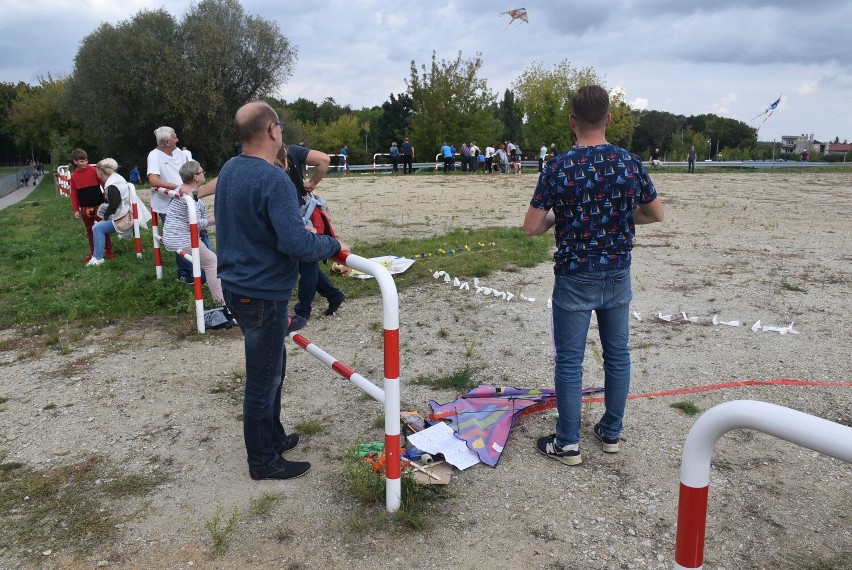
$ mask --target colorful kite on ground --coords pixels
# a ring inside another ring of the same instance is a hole
[[[446,421],[471,450],[477,453],[481,461],[492,467],[496,466],[514,423],[521,415],[556,407],[556,395],[554,389],[519,389],[512,387],[499,388],[487,385],[480,385],[454,401],[442,405],[430,400],[433,413],[428,417],[432,421]],[[604,390],[603,388],[587,388],[582,391],[587,394]]]
[[[509,15],[511,18],[506,27],[504,31],[516,20],[520,20],[526,23],[529,23],[528,16],[527,12],[525,8],[519,8],[499,13],[500,16],[505,15]]]
[[[762,116],[766,115],[763,121],[757,128],[758,131],[772,115],[780,103],[783,95],[783,92],[782,95],[767,107],[764,111],[752,119],[752,122]]]

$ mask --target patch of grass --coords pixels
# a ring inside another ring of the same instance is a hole
[[[35,556],[46,548],[86,554],[114,543],[118,525],[132,518],[133,514],[125,513],[122,500],[128,497],[148,494],[170,478],[167,473],[157,471],[147,474],[126,475],[121,466],[111,465],[97,455],[91,455],[77,463],[38,470],[21,463],[5,463],[0,466],[0,543],[22,557]]]
[[[307,420],[296,424],[296,428],[301,434],[308,435],[314,435],[320,433],[324,431],[323,425],[319,422],[315,420]]]
[[[68,330],[70,326],[98,326],[123,319],[154,318],[167,333],[192,339],[205,338],[196,334],[192,315],[194,310],[192,290],[175,282],[174,264],[165,263],[163,280],[155,280],[152,274],[153,250],[146,236],[142,259],[137,259],[133,240],[113,240],[115,257],[93,272],[79,261],[89,249],[82,227],[70,214],[67,201],[55,198],[53,184],[44,184],[35,189],[29,204],[16,204],[0,211],[0,251],[4,251],[4,270],[0,275],[0,328],[12,328],[21,324],[54,326],[56,330]],[[401,291],[412,286],[433,282],[432,273],[439,267],[453,275],[484,277],[492,271],[534,266],[549,258],[553,241],[551,236],[526,237],[519,229],[490,228],[472,231],[458,230],[428,239],[390,240],[375,244],[358,244],[354,253],[367,258],[391,253],[412,257],[417,254],[458,249],[461,253],[420,259],[405,273],[395,276],[396,288]],[[352,299],[380,294],[374,280],[363,280],[331,275],[331,279]],[[48,342],[62,352],[68,340],[55,331]],[[38,356],[38,352],[28,352],[24,357]]]
[[[696,405],[691,402],[683,401],[670,404],[670,407],[677,409],[683,413],[688,416],[693,416],[698,414],[702,411]]]
[[[213,558],[223,555],[227,550],[228,541],[230,535],[233,531],[239,518],[239,511],[235,506],[227,522],[223,526],[221,508],[219,507],[213,517],[209,520],[205,522],[205,526],[211,539],[212,544],[208,555]]]
[[[470,358],[474,356],[475,350],[477,343],[475,339],[471,339],[470,343],[466,341],[464,342],[465,352],[465,357]]]
[[[2,405],[9,401],[9,398],[0,396],[0,412],[4,411],[5,409]]]
[[[446,376],[435,378],[430,378],[422,375],[415,378],[415,383],[422,385],[427,385],[435,389],[449,389],[458,392],[466,392],[477,386],[478,382],[473,379],[473,370],[469,365]]]
[[[440,485],[420,485],[409,474],[404,473],[401,479],[401,507],[390,519],[384,519],[387,524],[401,525],[408,529],[422,531],[428,528],[432,516],[438,516],[438,501],[445,497],[445,490]],[[386,480],[383,472],[374,473],[371,465],[362,459],[355,457],[350,452],[345,460],[344,477],[350,489],[359,501],[370,507],[384,509],[386,501],[385,490]],[[353,519],[353,530],[361,530],[372,529],[376,525],[370,524],[361,517],[366,513],[356,513]],[[380,525],[379,513],[375,512],[373,521]]]
[[[503,270],[512,271],[537,265],[548,260],[552,253],[553,239],[550,235],[526,237],[520,229],[508,228],[486,228],[475,230],[455,230],[447,234],[431,238],[388,241],[375,244],[358,244],[354,253],[367,258],[392,254],[412,258],[418,256],[416,262],[406,272],[394,276],[394,281],[399,291],[418,285],[436,282],[432,275],[438,269],[445,271],[451,276],[484,277],[495,271]],[[363,280],[331,275],[332,281],[345,292],[349,299],[378,294],[375,280]],[[442,252],[459,252],[451,255]],[[466,244],[471,250],[464,249]]]
[[[274,502],[278,499],[277,495],[271,494],[265,494],[264,496],[252,503],[251,512],[255,515],[263,515],[269,512]]]
[[[43,407],[43,410],[49,410],[56,409],[58,406],[54,403],[50,402],[52,403],[49,403]]]
[[[788,291],[794,292],[807,293],[807,289],[790,283],[786,279],[782,279],[781,284],[781,288]]]
[[[286,542],[290,540],[295,536],[295,532],[291,528],[282,526],[277,528],[274,533],[274,537],[277,542],[281,543]]]

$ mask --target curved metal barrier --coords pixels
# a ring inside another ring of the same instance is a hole
[[[852,463],[852,428],[788,408],[764,402],[748,400],[738,400],[717,405],[706,412],[698,419],[688,433],[682,459],[674,570],[703,569],[703,564],[711,456],[714,445],[723,434],[735,429],[754,429],[844,461]]]

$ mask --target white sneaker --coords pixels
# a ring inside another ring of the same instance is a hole
[[[98,266],[104,263],[104,259],[98,259],[94,257],[92,257],[86,265],[86,267],[94,266]]]

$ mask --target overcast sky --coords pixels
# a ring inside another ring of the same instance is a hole
[[[246,12],[274,21],[299,51],[295,72],[278,95],[291,101],[301,97],[320,102],[327,97],[356,108],[383,104],[391,93],[404,93],[411,63],[429,64],[434,49],[439,59],[454,60],[460,49],[465,60],[481,52],[484,63],[480,75],[499,99],[528,65],[536,61],[548,68],[566,59],[576,68],[592,67],[609,88],[622,88],[630,106],[688,115],[712,113],[759,126],[763,118],[752,120],[783,93],[781,105],[759,131],[760,140],[780,140],[780,136],[813,133],[818,141],[852,139],[852,49],[852,2],[844,0],[718,0],[700,3],[688,0],[612,0],[605,2],[566,0],[508,0],[501,2],[434,0],[296,2],[277,0],[242,0]],[[139,9],[166,9],[180,20],[190,2],[143,0],[0,0],[0,81],[36,83],[39,76],[63,76],[73,72],[73,60],[81,40],[102,22],[117,23],[131,18]],[[509,18],[498,13],[523,6],[528,10],[529,23],[515,22],[506,30]]]

